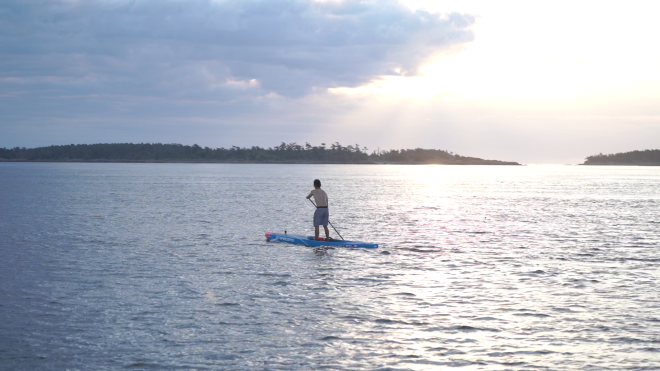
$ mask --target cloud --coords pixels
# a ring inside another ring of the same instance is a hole
[[[473,17],[457,13],[443,14],[413,11],[393,0],[356,1],[266,0],[259,1],[229,0],[212,1],[208,0],[4,0],[0,6],[0,96],[13,98],[90,97],[101,95],[203,100],[226,102],[241,98],[268,97],[301,97],[315,90],[336,87],[356,87],[388,74],[415,75],[423,63],[433,56],[472,40]]]

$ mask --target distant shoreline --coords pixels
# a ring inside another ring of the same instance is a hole
[[[625,163],[604,163],[590,164],[584,163],[582,164],[578,164],[578,166],[644,166],[649,167],[660,166],[660,164],[645,164]]]
[[[494,163],[480,163],[476,162],[472,163],[432,163],[410,162],[346,162],[302,161],[208,161],[178,160],[165,160],[161,161],[155,160],[35,160],[13,159],[4,159],[0,158],[0,163],[139,163],[162,164],[264,164],[268,165],[283,164],[290,164],[294,165],[299,164],[313,164],[344,165],[452,165],[465,165],[474,166],[478,165],[491,166],[524,166],[523,164],[512,162],[507,162],[492,160]]]
[[[33,148],[0,148],[0,161],[26,162],[97,163],[203,163],[274,164],[427,164],[450,165],[522,165],[516,162],[510,161],[489,160],[473,157],[462,156],[446,150],[419,148],[368,152],[368,149],[357,144],[344,146],[337,142],[327,146],[325,142],[318,146],[313,146],[308,143],[302,145],[295,143],[283,143],[278,146],[264,148],[256,146],[248,147],[212,148],[193,145],[150,143],[109,143],[58,145]]]
[[[612,154],[600,154],[587,157],[585,162],[580,165],[599,166],[660,166],[660,149],[656,149],[652,150],[634,151]]]

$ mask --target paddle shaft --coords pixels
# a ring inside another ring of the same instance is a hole
[[[341,235],[332,224],[332,222],[331,224],[328,220],[328,222],[335,231],[339,236],[343,241],[344,239]],[[317,207],[315,203],[311,199],[307,199],[316,207]]]

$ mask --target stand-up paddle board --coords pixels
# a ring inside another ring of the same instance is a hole
[[[357,241],[338,240],[332,239],[326,241],[323,237],[319,240],[315,240],[313,236],[308,236],[285,234],[269,232],[265,234],[267,242],[281,242],[302,245],[313,247],[329,246],[334,247],[359,248],[378,248],[378,244],[368,243]]]

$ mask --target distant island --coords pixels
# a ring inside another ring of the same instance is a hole
[[[345,146],[336,142],[328,147],[323,143],[319,146],[313,146],[308,143],[302,145],[282,142],[279,146],[264,148],[256,146],[245,148],[234,146],[230,148],[216,148],[202,147],[196,144],[191,146],[179,144],[146,143],[134,144],[130,143],[61,145],[33,148],[0,148],[0,161],[70,162],[187,162],[220,163],[315,163],[367,164],[372,163],[415,164],[487,165],[520,165],[519,163],[460,156],[448,151],[433,149],[408,149],[367,152],[367,148],[361,148],[358,144]]]
[[[629,152],[603,155],[602,153],[597,155],[587,157],[585,162],[581,165],[624,165],[647,166],[660,166],[660,152],[659,148],[654,150],[633,151]]]

